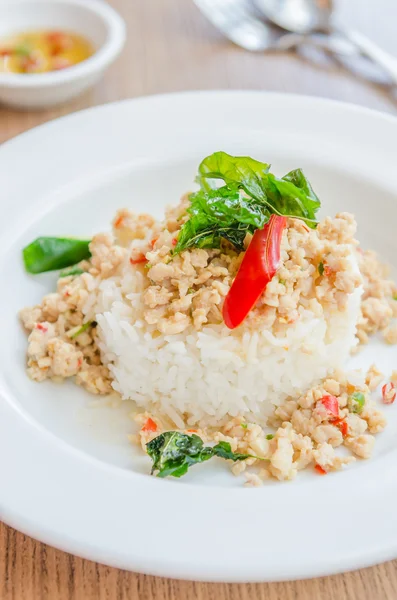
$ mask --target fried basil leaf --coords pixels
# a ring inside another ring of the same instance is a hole
[[[222,441],[216,445],[212,448],[214,452],[214,455],[218,456],[218,457],[231,460],[235,462],[240,460],[244,460],[248,458],[252,458],[252,455],[232,452],[230,443]],[[253,457],[256,458],[258,457]]]
[[[204,447],[202,439],[198,436],[194,434],[191,436],[174,431],[168,431],[158,436],[146,445],[148,455],[152,458],[153,464],[151,474],[157,472],[157,476],[162,478],[169,476],[180,477],[186,473],[189,467],[195,464],[203,462],[209,459],[213,456],[212,448]]]
[[[189,220],[182,226],[174,252],[176,254],[188,248],[219,248],[223,238],[229,241],[240,251],[244,249],[243,243],[245,235],[263,227],[269,219],[271,214],[275,214],[302,219],[309,227],[316,228],[316,213],[320,206],[320,202],[308,180],[301,169],[293,170],[280,179],[269,173],[269,165],[245,156],[232,156],[224,152],[216,152],[204,159],[200,165],[197,180],[201,187],[199,191],[190,195]],[[216,187],[219,181],[224,182],[220,187]]]
[[[270,217],[266,207],[245,197],[239,189],[231,190],[224,186],[218,189],[202,190],[190,195],[191,205],[188,210],[190,218],[182,227],[178,236],[177,244],[174,250],[175,254],[192,247],[205,248],[219,248],[223,238],[229,241],[240,251],[244,248],[243,242],[247,232],[253,232],[258,228],[263,227]]]
[[[248,196],[267,206],[270,212],[285,216],[300,218],[310,226],[314,228],[317,222],[315,216],[320,203],[309,182],[301,169],[293,170],[281,179],[269,173],[269,165],[255,160],[249,157],[235,157],[223,152],[216,152],[203,160],[199,167],[198,181],[205,190],[211,186],[213,180],[223,180],[230,189],[243,189]]]
[[[220,442],[213,447],[204,446],[201,438],[195,434],[189,435],[174,431],[168,431],[158,436],[146,445],[147,451],[153,462],[151,474],[157,474],[157,476],[162,478],[167,476],[180,477],[186,473],[191,466],[207,461],[214,456],[235,461],[244,460],[251,457],[251,455],[232,452],[230,444],[226,442]]]

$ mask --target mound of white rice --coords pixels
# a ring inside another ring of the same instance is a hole
[[[148,325],[143,318],[142,291],[144,287],[144,277],[139,271],[133,272],[127,266],[123,276],[101,281],[95,309],[103,361],[109,368],[114,378],[113,387],[126,399],[133,399],[139,407],[166,415],[180,428],[185,425],[216,426],[229,417],[241,415],[264,422],[275,406],[283,403],[287,396],[299,394],[335,368],[343,367],[355,342],[356,325],[360,309],[361,287],[350,296],[347,310],[319,317],[301,306],[299,319],[288,328],[285,338],[276,337],[268,330],[250,330],[244,325],[232,331],[221,325],[208,325],[198,332],[192,327],[181,334],[168,336],[159,334],[152,325]]]

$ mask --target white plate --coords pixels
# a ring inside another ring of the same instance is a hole
[[[272,163],[277,174],[302,165],[322,199],[324,214],[349,209],[358,215],[360,240],[392,262],[396,255],[397,182],[396,157],[397,119],[351,106],[310,98],[250,92],[186,93],[140,99],[89,110],[40,127],[4,145],[0,150],[1,207],[0,212],[0,308],[2,331],[0,346],[0,517],[7,523],[36,538],[67,551],[111,565],[158,575],[203,580],[260,581],[310,577],[352,569],[397,557],[397,521],[395,517],[397,442],[397,406],[386,407],[390,423],[385,433],[378,436],[374,458],[323,478],[307,472],[291,483],[271,483],[259,489],[247,489],[221,465],[199,465],[180,481],[166,481],[149,477],[149,460],[129,445],[125,434],[132,429],[125,410],[88,408],[90,397],[72,385],[34,384],[23,371],[26,340],[15,317],[18,308],[36,301],[55,283],[54,275],[31,278],[23,273],[19,250],[38,234],[89,234],[106,227],[117,206],[160,212],[165,203],[174,202],[191,186],[199,159],[218,149],[238,154],[245,153]],[[376,342],[352,361],[367,367],[373,359],[388,371],[397,365],[396,350]]]

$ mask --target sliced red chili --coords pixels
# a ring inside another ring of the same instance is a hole
[[[130,262],[133,266],[134,265],[141,263],[147,262],[146,256],[142,254],[135,258],[130,257]]]
[[[395,386],[393,382],[385,383],[382,387],[382,394],[383,402],[386,404],[393,404],[396,398],[396,393]]]
[[[331,395],[324,395],[319,401],[333,417],[338,417],[339,413],[339,406],[338,401],[336,397]]]
[[[318,464],[316,464],[315,467],[314,467],[317,472],[322,475],[326,475],[327,473],[328,472],[324,469]]]
[[[150,418],[148,418],[146,422],[142,428],[142,431],[147,432],[156,432],[158,428],[157,429],[157,424]]]
[[[226,326],[231,329],[238,327],[245,319],[275,274],[279,266],[280,260],[282,234],[286,224],[286,218],[278,215],[272,215],[263,229],[255,231],[236,276],[226,297],[223,308],[223,316]]]
[[[73,41],[71,37],[67,34],[62,32],[54,31],[47,34],[47,39],[51,46],[51,55],[55,56],[66,50],[69,50],[73,45]]]
[[[348,423],[343,419],[342,419],[339,418],[332,421],[332,424],[339,428],[339,429],[341,432],[343,437],[345,437],[348,435],[349,431],[348,427]]]

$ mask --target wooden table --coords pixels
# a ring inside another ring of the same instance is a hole
[[[383,83],[370,82],[331,60],[324,61],[314,54],[299,57],[293,54],[253,55],[229,44],[200,14],[190,0],[112,0],[111,4],[127,19],[128,41],[125,51],[96,88],[72,103],[46,112],[17,112],[3,107],[0,111],[0,143],[38,124],[77,110],[111,101],[148,94],[190,89],[239,88],[273,90],[321,96],[347,101],[390,112],[396,112],[396,99],[392,90]],[[147,600],[186,600],[191,597],[200,600],[254,600],[395,600],[397,596],[397,561],[372,568],[343,575],[306,581],[275,584],[241,585],[190,583],[138,575],[110,568],[74,557],[37,542],[0,523],[0,600],[130,599]],[[397,39],[395,35],[397,4],[394,0],[339,0],[338,16],[344,22],[368,34],[385,48],[397,55]]]

